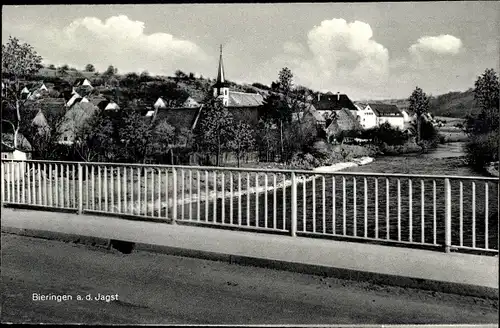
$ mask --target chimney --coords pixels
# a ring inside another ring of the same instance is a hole
[[[339,102],[340,98],[340,92],[337,92],[337,99]]]
[[[318,91],[317,99],[319,103],[320,100],[320,93]]]

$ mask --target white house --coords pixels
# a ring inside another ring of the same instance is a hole
[[[80,102],[84,103],[89,102],[89,101],[87,97],[83,97],[81,101]]]
[[[405,124],[410,123],[412,120],[411,116],[408,112],[407,110],[401,110],[402,116],[403,114],[403,119]]]
[[[396,105],[392,105],[379,103],[369,103],[366,107],[372,110],[376,117],[376,125],[379,126],[386,122],[390,124],[393,127],[403,130],[405,125],[403,115]]]
[[[155,103],[154,103],[153,107],[156,109],[163,109],[167,108],[166,104],[162,97],[159,97]]]
[[[112,101],[107,104],[107,106],[103,109],[108,110],[116,110],[121,108],[114,102]]]
[[[76,80],[74,85],[75,87],[86,86],[86,87],[93,88],[93,87],[88,79],[84,78],[81,78]]]
[[[358,121],[363,129],[368,129],[373,128],[377,126],[377,117],[375,113],[371,107],[366,104],[359,103],[355,103],[357,110],[351,110],[352,115],[353,114],[357,116]]]

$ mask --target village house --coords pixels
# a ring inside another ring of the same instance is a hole
[[[379,103],[368,103],[365,110],[371,110],[375,113],[376,119],[376,125],[379,126],[386,122],[390,124],[392,127],[397,128],[403,130],[405,126],[404,119],[403,115],[396,105],[385,104]]]
[[[369,129],[377,127],[377,117],[375,113],[372,109],[371,107],[367,106],[367,104],[359,103],[355,103],[355,105],[357,109],[350,112],[356,116],[358,121],[363,129]]]
[[[93,88],[92,84],[90,82],[87,78],[80,78],[76,80],[73,86],[76,87],[86,87]]]

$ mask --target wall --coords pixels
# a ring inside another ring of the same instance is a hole
[[[404,129],[404,118],[401,116],[397,116],[393,117],[378,117],[378,125],[380,125],[386,122],[387,122],[392,126],[401,129],[401,130]]]

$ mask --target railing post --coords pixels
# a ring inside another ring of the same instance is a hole
[[[451,233],[451,186],[450,181],[447,177],[445,180],[445,252],[448,253],[451,251],[451,246],[452,242]]]
[[[83,167],[81,163],[78,163],[78,214],[82,214],[83,210]]]
[[[172,200],[172,224],[174,224],[176,223],[177,215],[177,171],[174,167],[172,170],[173,185]]]
[[[290,230],[291,234],[292,237],[296,237],[297,227],[297,184],[295,172],[291,172],[291,202],[290,200],[291,207],[291,226]]]

